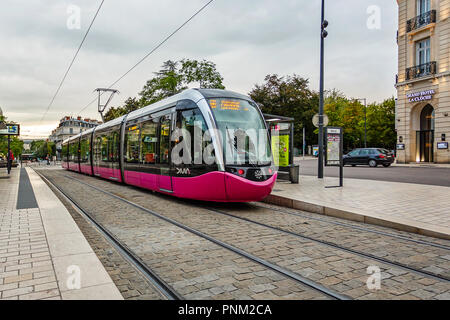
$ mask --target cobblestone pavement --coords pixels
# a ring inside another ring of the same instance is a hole
[[[86,187],[64,177],[65,172],[53,170],[39,171],[64,189],[79,203],[103,225],[146,263],[152,269],[186,299],[319,299],[328,299],[325,295],[296,282],[215,244],[119,201],[106,196],[102,193],[93,189],[86,191]],[[97,180],[87,177],[90,182]],[[116,185],[120,189],[124,186]],[[178,206],[173,210],[180,210]],[[145,194],[136,196],[145,197]]]
[[[366,253],[416,269],[449,279],[450,281],[450,250],[447,250],[409,241],[364,231],[360,231],[356,232],[349,227],[341,226],[324,222],[291,215],[282,211],[295,212],[294,210],[287,210],[279,211],[280,208],[264,204],[259,204],[256,206],[245,204],[226,206],[217,205],[213,207],[239,217],[262,223],[312,238],[333,243],[346,248]],[[450,241],[440,240],[441,244],[446,245],[450,248]],[[434,239],[422,237],[422,241],[430,241],[437,243]],[[384,232],[393,233],[391,229]],[[302,216],[306,213],[301,212]]]
[[[19,169],[13,169],[6,183],[5,176],[0,176],[2,180],[0,184],[0,226],[0,300],[25,300],[48,299],[57,300],[61,299],[55,272],[50,255],[47,241],[39,209],[30,209],[16,210],[16,203],[19,179]]]
[[[274,282],[271,272],[242,258],[228,258],[230,253],[168,225],[150,219],[145,213],[137,212],[128,205],[118,202],[112,203],[112,198],[92,189],[87,190],[73,181],[67,180],[63,175],[69,175],[119,195],[216,238],[299,274],[323,285],[333,290],[357,299],[450,299],[450,286],[448,281],[441,281],[413,273],[334,248],[329,247],[230,217],[224,216],[203,208],[199,208],[195,202],[180,201],[167,197],[89,177],[61,171],[52,171],[51,175],[61,183],[66,179],[66,184],[71,191],[86,202],[86,194],[90,195],[92,206],[105,208],[97,215],[108,221],[108,228],[127,241],[127,245],[134,247],[134,251],[145,258],[159,269],[158,273],[167,277],[182,290],[188,287],[186,280],[198,278],[199,272],[209,271],[215,281],[229,279],[223,261],[217,262],[218,257],[227,259],[240,264],[241,273],[233,275],[234,281],[232,285],[238,293],[234,298],[275,298],[288,297],[302,299],[302,295],[292,296],[292,285],[281,279]],[[376,240],[362,241],[359,230],[329,230],[330,226],[307,225],[313,235],[329,233],[337,239],[364,251],[370,250],[386,255],[387,239],[375,234]],[[392,259],[405,258],[408,263],[419,263],[447,271],[448,267],[440,261],[446,258],[434,248],[416,248],[417,261],[409,259],[403,252],[403,244],[394,247],[387,255]],[[382,271],[381,290],[368,290],[366,283],[368,277],[367,268],[371,266],[378,266]],[[212,293],[216,288],[209,283],[205,286],[191,286],[190,298],[210,298]],[[254,213],[254,209],[243,211],[238,214],[257,215],[263,219],[269,219],[271,223],[280,223],[281,218],[273,212],[270,218],[268,212]],[[190,269],[177,268],[175,273],[167,264],[173,262],[189,264]],[[298,228],[302,223],[298,221],[279,225],[285,228],[286,224],[292,228]],[[414,248],[408,246],[406,250],[409,254]],[[219,297],[230,297],[221,293]],[[291,231],[301,232],[300,228]]]
[[[436,229],[448,234],[450,230],[450,217],[448,207],[442,204],[447,202],[450,191],[449,187],[394,182],[357,179],[345,179],[345,188],[325,188],[325,186],[338,186],[338,178],[328,177],[320,181],[316,177],[306,176],[300,176],[300,184],[296,185],[285,182],[277,182],[272,195],[329,207],[360,214],[374,215],[403,222],[408,225],[427,226],[432,230]],[[450,170],[446,169],[447,179],[450,183]]]
[[[103,265],[125,300],[161,300],[165,299],[153,285],[148,282],[143,275],[124,259],[108,241],[85,219],[77,212],[65,198],[56,193],[58,197],[68,209],[69,212]]]

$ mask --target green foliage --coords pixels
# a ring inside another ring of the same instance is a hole
[[[334,90],[326,96],[324,110],[330,121],[329,126],[344,127],[344,148],[346,151],[360,147],[364,147],[364,107],[359,101],[347,99],[342,93]],[[389,149],[394,149],[396,140],[395,125],[395,100],[392,98],[386,100],[380,104],[375,103],[368,106],[366,111],[367,127],[367,147],[383,147]]]
[[[386,100],[379,104],[370,105],[367,111],[368,145],[387,148],[388,149],[394,149],[395,147],[397,136],[395,130],[395,100],[393,97]]]
[[[13,153],[14,157],[17,157],[21,155],[23,150],[23,141],[22,141],[15,136],[11,136],[10,139],[10,146],[11,150]],[[4,159],[6,157],[8,153],[8,137],[6,136],[0,136],[0,153]],[[0,123],[6,121],[6,117],[4,115],[0,115]]]
[[[20,139],[15,136],[11,136],[10,147],[12,151],[15,158],[16,158],[22,154],[23,148],[23,143]],[[7,155],[8,145],[8,141],[7,136],[0,136],[0,153],[4,155],[5,156]]]
[[[147,81],[141,92],[139,94],[139,98],[129,98],[122,107],[110,108],[105,115],[105,121],[109,121],[133,111],[176,94],[188,88],[188,84],[199,83],[201,88],[209,88],[224,89],[223,82],[223,78],[217,70],[214,63],[205,60],[201,61],[185,59],[180,61],[166,61],[159,72],[156,72],[154,77]]]
[[[32,142],[30,147],[32,155],[33,154],[39,158],[44,159],[48,156],[46,155],[55,156],[56,154],[56,147],[55,143],[43,140],[37,140]]]
[[[249,94],[252,99],[259,104],[264,114],[265,113],[295,118],[295,123],[294,142],[296,147],[301,148],[302,144],[302,136],[303,126],[306,130],[306,144],[309,145],[317,144],[317,135],[314,131],[314,127],[312,123],[313,116],[318,112],[319,98],[318,94],[309,89],[309,80],[303,78],[297,75],[282,77],[275,74],[266,76],[264,84],[255,86]]]

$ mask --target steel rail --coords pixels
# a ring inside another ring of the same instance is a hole
[[[35,170],[38,175],[51,186],[53,186],[61,195],[64,198],[73,206],[80,215],[93,225],[96,230],[118,251],[120,255],[138,270],[161,294],[169,300],[184,300],[183,297],[152,270],[132,251],[112,234],[88,212],[79,205],[78,202],[71,197],[60,187],[42,174]]]
[[[212,208],[203,208],[213,212],[237,219],[251,223],[274,230],[283,233],[317,243],[353,254],[366,258],[370,259],[398,268],[421,275],[425,277],[432,278],[435,280],[441,281],[450,282],[450,278],[441,276],[435,274],[430,272],[417,269],[406,265],[401,263],[396,262],[386,259],[367,253],[341,246],[337,244],[330,242],[314,238],[298,233],[290,231],[246,218],[236,216],[232,214],[219,210]]]
[[[386,236],[407,241],[423,245],[431,246],[445,250],[450,251],[450,246],[443,245],[432,242],[425,241],[412,239],[407,237],[386,232],[371,229],[353,225],[346,223],[334,221],[327,221],[329,220],[313,217],[309,217],[305,215],[298,213],[276,208],[272,208],[259,205],[253,203],[248,205],[251,206],[278,212],[285,213],[290,215],[297,216],[303,218],[322,222],[341,226],[377,234]]]
[[[351,300],[351,298],[334,291],[316,282],[306,278],[294,272],[279,266],[256,256],[234,246],[212,237],[202,232],[185,225],[177,221],[162,215],[156,212],[126,199],[85,182],[76,178],[66,175],[64,176],[67,178],[76,181],[91,188],[130,205],[140,210],[150,214],[160,219],[178,227],[229,250],[230,251],[246,258],[291,279],[337,300]]]

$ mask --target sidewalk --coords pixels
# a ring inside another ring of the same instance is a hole
[[[315,177],[307,176],[300,176],[300,184],[296,185],[285,182],[277,182],[273,192],[265,201],[274,204],[341,218],[389,227],[405,231],[446,239],[450,239],[450,210],[448,203],[450,192],[450,188],[446,187],[402,183],[355,179],[344,179],[344,188],[325,188],[325,186],[336,186],[340,183],[337,178],[325,178],[322,182]]]
[[[403,164],[395,163],[391,165],[394,167],[401,167],[420,168],[450,168],[450,164],[444,164],[426,163],[411,163]]]
[[[0,299],[21,300],[51,299],[56,300],[119,300],[123,299],[120,293],[65,207],[48,187],[32,169],[19,167],[12,170],[10,178],[5,174],[4,170],[0,170]]]

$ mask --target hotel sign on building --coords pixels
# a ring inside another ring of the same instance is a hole
[[[450,136],[450,62],[450,21],[447,16],[450,11],[450,1],[436,0],[397,0],[399,21],[398,30],[398,74],[396,78],[397,97],[396,114],[397,146],[397,161],[401,163],[421,162],[442,163],[450,163],[450,149],[442,147],[448,145],[448,140]]]
[[[410,93],[406,95],[410,103],[412,102],[416,102],[432,100],[433,96],[434,96],[435,92],[434,90],[425,90],[427,91],[423,91],[414,93]]]

